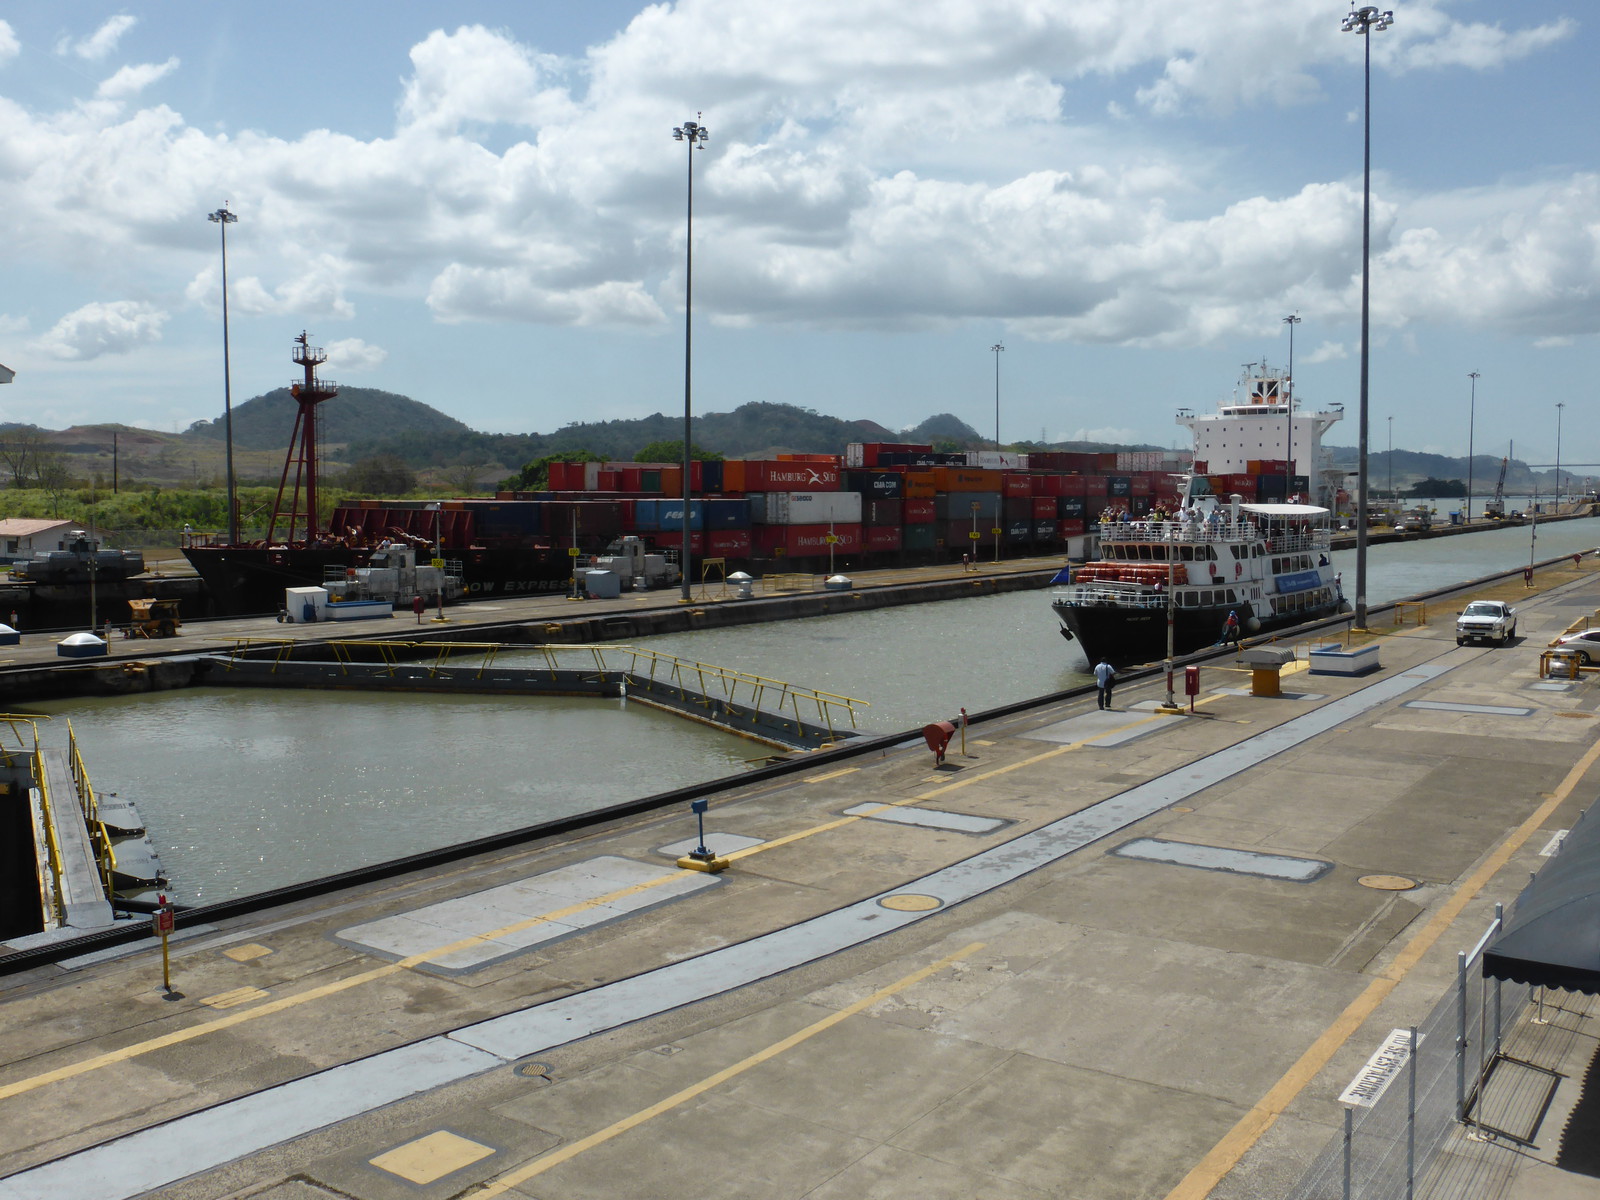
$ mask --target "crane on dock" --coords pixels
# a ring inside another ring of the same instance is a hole
[[[1503,520],[1505,516],[1504,499],[1504,486],[1509,460],[1508,456],[1503,458],[1497,482],[1492,499],[1485,505],[1484,514],[1487,519]]]

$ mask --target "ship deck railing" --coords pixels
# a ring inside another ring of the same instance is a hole
[[[1194,545],[1250,541],[1260,537],[1269,542],[1273,553],[1329,549],[1331,532],[1325,528],[1306,530],[1286,530],[1252,521],[1209,521],[1135,520],[1103,523],[1098,526],[1102,543],[1170,543]]]
[[[1165,590],[1157,590],[1143,585],[1108,581],[1066,585],[1055,590],[1054,597],[1059,602],[1081,607],[1088,606],[1165,609],[1168,605],[1168,596]]]

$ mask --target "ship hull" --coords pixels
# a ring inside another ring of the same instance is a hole
[[[1091,664],[1103,658],[1117,666],[1157,661],[1167,655],[1167,612],[1164,608],[1069,604],[1054,600],[1053,607],[1063,630],[1081,645]],[[1176,609],[1173,624],[1173,652],[1176,657],[1221,644],[1224,623],[1234,606]],[[1288,618],[1262,621],[1257,629],[1244,631],[1250,636],[1331,616],[1340,611],[1342,602],[1337,599],[1324,606],[1304,608]]]
[[[214,611],[228,615],[272,614],[283,608],[285,588],[323,585],[331,570],[340,571],[367,566],[371,551],[340,546],[287,548],[213,546],[186,548],[183,553],[204,582]],[[445,548],[445,556],[462,562],[464,598],[469,600],[561,592],[571,585],[571,560],[563,551],[540,548]]]

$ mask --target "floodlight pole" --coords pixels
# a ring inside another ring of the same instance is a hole
[[[1561,434],[1562,412],[1565,406],[1563,401],[1556,404],[1558,419],[1555,468],[1556,481],[1555,486],[1555,509],[1558,516],[1560,511],[1562,493],[1560,467],[1561,455]]]
[[[1298,315],[1292,314],[1281,319],[1289,328],[1289,356],[1287,378],[1284,398],[1286,413],[1285,482],[1285,500],[1292,494],[1293,458],[1293,390],[1294,378],[1293,371],[1294,337],[1295,326],[1303,321]],[[1310,485],[1308,472],[1308,490]]]
[[[1001,448],[1000,433],[1000,355],[1005,349],[1002,343],[997,343],[990,348],[995,355],[995,431],[996,451],[999,452]]]
[[[1475,420],[1475,390],[1476,380],[1481,376],[1478,371],[1469,372],[1471,387],[1469,406],[1469,439],[1468,472],[1465,524],[1470,525],[1472,518],[1474,438]]]
[[[229,336],[226,237],[227,226],[239,220],[225,204],[207,216],[209,221],[219,224],[221,237],[221,277],[224,355],[226,476],[228,515],[229,545],[238,545],[239,539],[231,414],[231,373],[229,355]]]
[[[1364,37],[1363,180],[1362,288],[1361,292],[1358,467],[1355,628],[1365,630],[1367,623],[1367,595],[1369,394],[1370,249],[1371,169],[1370,139],[1371,121],[1370,97],[1371,31],[1384,29],[1393,23],[1393,11],[1381,11],[1375,6],[1362,6],[1352,10],[1341,24],[1342,31],[1353,32]]]
[[[681,602],[688,603],[691,599],[691,413],[692,281],[693,154],[708,138],[708,130],[696,121],[685,121],[682,126],[673,129],[674,139],[688,143],[685,300],[684,428],[683,451],[683,505],[680,573],[681,577]]]

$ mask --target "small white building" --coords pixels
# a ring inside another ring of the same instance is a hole
[[[37,552],[66,549],[72,531],[84,527],[79,523],[72,520],[10,518],[0,520],[0,562],[12,562],[32,557]]]

